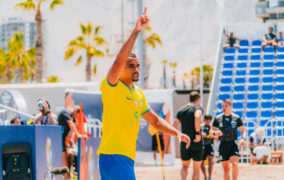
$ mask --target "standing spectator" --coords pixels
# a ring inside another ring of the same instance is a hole
[[[264,144],[266,141],[265,136],[265,132],[264,128],[259,127],[254,131],[256,132],[252,133],[249,139],[250,141],[250,145],[251,153],[256,156],[257,162],[259,164],[268,164],[270,155],[270,149]]]
[[[203,160],[201,165],[201,169],[203,173],[205,178],[203,179],[207,180],[211,180],[213,168],[214,162],[214,137],[210,135],[211,124],[212,116],[210,115],[205,115],[204,120],[205,118],[205,123],[201,125],[202,136],[204,140],[204,151]],[[205,165],[205,160],[208,160],[208,177],[207,175]]]
[[[55,114],[50,112],[50,105],[48,101],[42,98],[38,100],[37,105],[38,110],[40,113],[36,115],[36,117],[35,124],[50,125],[56,125],[57,123],[57,119]]]
[[[11,126],[12,125],[21,125],[21,121],[20,121],[19,117],[16,117],[14,118],[10,121]]]
[[[277,35],[273,34],[273,28],[271,27],[269,27],[269,31],[268,33],[264,35],[262,45],[263,50],[265,46],[272,46],[276,49],[277,47],[276,36]]]
[[[284,41],[283,32],[279,32],[279,38],[277,39],[278,45],[278,47],[280,47],[284,45]]]
[[[236,37],[235,37],[233,32],[230,32],[230,35],[226,34],[225,28],[223,32],[225,34],[223,35],[227,38],[227,42],[228,43],[224,44],[223,48],[225,53],[225,49],[229,47],[233,47],[237,49],[240,47],[238,43],[237,45],[237,41],[238,41],[240,40]]]

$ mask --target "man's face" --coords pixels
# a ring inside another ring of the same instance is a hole
[[[211,120],[212,119],[205,119],[205,124],[206,126],[210,126]]]
[[[137,58],[128,58],[125,68],[122,74],[123,78],[130,80],[132,80],[134,82],[140,81],[139,80],[140,65],[139,62]]]
[[[272,33],[273,32],[273,28],[270,27],[269,29],[269,33]]]
[[[20,118],[17,118],[13,121],[15,122],[11,124],[13,125],[21,125],[21,123],[19,119]]]
[[[230,32],[230,36],[233,37],[234,33],[232,32]]]
[[[226,102],[223,102],[222,105],[223,112],[231,112],[232,106],[232,105]]]

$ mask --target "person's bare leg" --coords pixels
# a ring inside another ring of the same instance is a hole
[[[222,165],[224,172],[224,180],[230,180],[230,167],[229,160],[227,161],[222,161]]]
[[[69,167],[68,160],[69,159],[68,154],[67,152],[62,152],[63,162],[62,161],[63,167]],[[70,180],[70,177],[69,173],[65,173],[67,174],[64,174],[64,180]]]
[[[188,173],[188,169],[190,164],[190,160],[186,161],[182,161],[181,177],[182,180],[186,180]]]
[[[214,161],[214,157],[212,156],[208,156],[207,160],[208,158],[208,176],[210,180],[211,180],[212,176]]]
[[[265,155],[263,158],[264,160],[264,162],[269,163],[268,160],[268,156]]]
[[[207,180],[207,176],[205,164],[205,160],[203,161],[202,161],[201,165],[201,169],[204,176],[204,180]]]
[[[231,46],[228,44],[224,44],[223,46],[223,50],[225,53],[225,49]]]
[[[234,44],[233,47],[237,49],[241,48],[240,47],[240,45],[238,44]]]
[[[266,42],[262,42],[262,50],[264,50],[264,47],[268,45],[267,44]]]
[[[232,178],[233,180],[237,180],[238,178],[238,171],[239,173],[238,167],[239,157],[237,156],[232,156],[231,158],[230,156],[230,161],[232,164]]]
[[[193,161],[193,171],[192,180],[199,180],[200,174],[200,169],[202,161]]]

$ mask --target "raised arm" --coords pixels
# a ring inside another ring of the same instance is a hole
[[[225,30],[224,28],[223,33],[226,38],[230,38],[229,37],[228,33],[227,35]]]
[[[190,145],[190,140],[188,136],[180,132],[180,131],[173,127],[163,119],[161,118],[155,113],[151,110],[150,110],[142,115],[142,117],[148,122],[156,129],[161,132],[166,133],[170,135],[177,136],[177,137],[180,143],[182,141],[187,143],[187,149]]]
[[[150,20],[146,14],[147,8],[145,8],[143,15],[140,16],[137,21],[134,29],[129,37],[125,43],[120,50],[113,64],[108,73],[108,82],[112,85],[116,85],[122,73],[125,66],[127,60],[131,52],[137,38],[141,30],[142,30],[149,25]]]

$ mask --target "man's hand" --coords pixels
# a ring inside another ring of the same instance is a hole
[[[221,137],[219,136],[223,136],[223,135],[222,131],[218,130],[217,132],[216,130],[216,136]]]
[[[188,149],[190,145],[190,141],[191,142],[189,137],[185,134],[181,133],[178,133],[177,137],[180,144],[182,142],[180,141],[187,143],[186,145],[186,149]]]
[[[201,141],[201,135],[196,135],[194,141],[196,143]]]
[[[147,27],[150,21],[150,20],[147,15],[146,12],[147,14],[147,7],[145,7],[143,15],[140,16],[137,21],[136,24],[135,30],[140,31],[144,29],[146,27]]]
[[[49,106],[48,105],[46,101],[44,101],[44,108],[43,115],[46,115],[46,113],[50,112]]]
[[[246,145],[246,141],[243,139],[242,138],[239,142],[240,146],[243,147]]]

